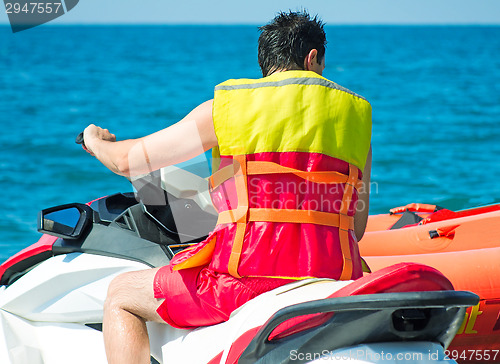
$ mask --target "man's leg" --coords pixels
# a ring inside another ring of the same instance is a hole
[[[104,306],[103,331],[106,352],[108,363],[130,364],[150,364],[150,354],[149,339],[146,326],[146,321],[164,322],[156,311],[162,300],[154,298],[153,283],[155,275],[159,268],[125,273],[116,277],[110,284],[107,297]]]

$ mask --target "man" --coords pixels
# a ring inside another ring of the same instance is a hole
[[[227,320],[234,309],[259,294],[298,279],[317,277],[347,280],[359,278],[363,272],[356,241],[363,235],[367,220],[371,153],[371,106],[363,98],[322,77],[326,39],[322,22],[306,13],[280,13],[270,24],[260,28],[259,61],[264,78],[257,80],[230,80],[216,86],[214,99],[201,104],[177,124],[144,138],[115,142],[115,135],[91,124],[84,132],[86,148],[112,171],[126,176],[144,173],[189,159],[211,148],[220,165],[210,180],[212,199],[219,213],[218,225],[205,241],[175,256],[170,266],[120,275],[110,285],[104,311],[103,331],[109,363],[149,363],[149,347],[146,321],[166,322],[175,327],[186,328],[213,324]]]

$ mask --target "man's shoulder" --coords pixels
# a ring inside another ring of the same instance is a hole
[[[336,90],[341,91],[363,100],[369,103],[367,99],[361,95],[343,86],[338,84],[335,82],[328,79],[324,77],[320,77],[325,81],[322,82],[325,87],[331,88]]]

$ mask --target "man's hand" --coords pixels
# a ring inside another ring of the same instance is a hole
[[[114,134],[110,133],[108,129],[104,129],[93,124],[90,124],[84,131],[84,144],[82,144],[83,149],[89,153],[94,156],[92,147],[93,143],[97,140],[102,140],[106,141],[115,142],[116,141],[116,137]]]

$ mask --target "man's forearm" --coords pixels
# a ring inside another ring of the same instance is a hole
[[[144,137],[116,142],[116,137],[108,131],[92,124],[87,127],[84,134],[86,149],[113,172],[127,177],[145,174],[164,167],[186,161],[217,145],[217,138],[215,134],[212,118],[212,99],[192,110],[183,120],[169,127]]]

